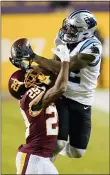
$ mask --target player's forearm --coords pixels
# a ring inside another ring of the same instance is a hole
[[[74,55],[75,56],[71,57],[70,66],[69,70],[70,68],[70,72],[73,71],[75,71],[83,68],[93,61],[94,61],[95,57],[92,55],[87,54],[83,53],[78,53],[80,54]]]
[[[55,74],[58,74],[60,71],[61,66],[61,62],[56,60],[51,59],[47,59],[41,56],[36,55],[33,61],[37,63],[42,67],[50,71]]]
[[[34,62],[38,63],[40,66],[50,71],[55,74],[58,74],[60,71],[61,66],[61,62],[57,60],[49,59],[46,58],[38,55],[36,55],[34,59]],[[77,61],[77,55],[76,55],[74,56],[73,56],[69,65],[69,69],[70,71],[74,71],[78,69],[80,66],[78,62]]]
[[[58,90],[66,91],[67,87],[68,78],[69,70],[69,63],[65,61],[66,62],[62,62],[61,64],[61,68],[59,74],[55,83],[55,88]]]
[[[47,106],[51,103],[55,101],[56,101],[57,98],[63,95],[64,91],[65,92],[67,88],[68,77],[69,69],[69,64],[68,62],[64,62],[62,63],[61,64],[61,69],[56,81],[54,86],[50,89],[47,91],[42,100],[42,107],[46,107]]]

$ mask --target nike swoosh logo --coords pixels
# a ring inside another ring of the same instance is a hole
[[[84,107],[85,110],[89,108],[89,105],[88,107]]]

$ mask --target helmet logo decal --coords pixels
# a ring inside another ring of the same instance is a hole
[[[88,26],[88,30],[89,29],[93,27],[97,24],[94,18],[90,17],[85,17],[84,19]]]
[[[99,49],[96,45],[92,44],[94,45],[90,47],[92,48],[90,48],[92,52],[92,53],[99,54]]]

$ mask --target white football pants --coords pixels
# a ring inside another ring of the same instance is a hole
[[[58,174],[58,172],[55,166],[54,165],[50,160],[50,158],[46,158],[35,155],[19,152],[18,151],[16,158],[16,168],[17,170],[16,174],[24,174],[22,175],[29,174]]]

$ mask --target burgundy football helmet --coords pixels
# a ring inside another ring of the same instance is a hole
[[[15,98],[19,100],[20,100],[26,91],[27,90],[24,83],[25,76],[25,72],[21,70],[18,70],[12,74],[9,80],[8,84],[8,88],[11,95]]]
[[[42,73],[41,72],[37,73],[35,72],[31,69],[29,70],[27,71],[29,72],[26,72],[22,70],[18,70],[12,74],[9,80],[8,86],[10,94],[17,99],[20,100],[24,94],[29,88],[34,87],[38,85],[49,85],[50,83],[50,81],[49,76],[46,76]]]

